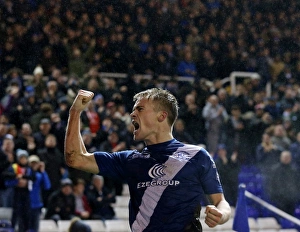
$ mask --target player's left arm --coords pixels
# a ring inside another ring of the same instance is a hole
[[[218,193],[214,194],[211,194],[208,196],[212,204],[206,206],[205,215],[206,213],[205,222],[209,227],[214,227],[220,224],[223,224],[229,220],[231,213],[231,208],[229,204],[226,200],[223,194],[224,193]]]

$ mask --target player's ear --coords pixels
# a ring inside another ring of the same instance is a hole
[[[167,118],[168,114],[166,111],[160,111],[158,114],[158,121],[161,122],[165,120]]]

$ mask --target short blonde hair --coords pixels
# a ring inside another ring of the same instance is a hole
[[[167,90],[162,89],[158,88],[153,88],[140,92],[135,95],[134,94],[133,101],[135,102],[140,99],[145,98],[154,102],[157,111],[162,110],[166,111],[168,114],[168,122],[170,126],[173,126],[178,116],[178,110],[179,108],[178,103],[176,97]]]

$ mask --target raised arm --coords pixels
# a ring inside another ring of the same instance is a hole
[[[98,174],[99,170],[93,154],[92,153],[88,153],[84,144],[80,131],[80,121],[81,123],[80,117],[82,112],[87,106],[93,97],[94,93],[89,91],[83,90],[79,90],[77,95],[69,111],[69,117],[66,132],[64,152],[65,159],[68,166],[91,173]]]

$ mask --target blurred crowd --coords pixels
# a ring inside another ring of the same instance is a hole
[[[235,205],[239,171],[242,165],[255,165],[266,175],[270,200],[282,209],[288,210],[300,202],[297,179],[300,168],[300,38],[300,3],[295,0],[288,1],[280,0],[192,0],[112,0],[108,1],[82,0],[0,0],[0,143],[1,151],[0,206],[13,206],[23,218],[25,211],[20,210],[21,205],[12,199],[12,193],[21,189],[20,202],[30,205],[32,201],[24,201],[23,190],[30,197],[29,185],[35,184],[37,178],[42,178],[47,184],[42,188],[42,205],[34,206],[39,208],[53,205],[54,194],[66,187],[66,195],[79,190],[72,188],[78,184],[84,185],[84,192],[94,188],[92,175],[66,167],[63,155],[65,130],[70,105],[80,87],[95,92],[95,98],[82,114],[82,136],[88,151],[104,150],[110,152],[126,149],[143,149],[144,143],[133,141],[130,115],[133,95],[146,88],[157,87],[168,89],[178,98],[180,109],[179,117],[174,126],[174,137],[183,142],[204,146],[216,161],[225,190],[225,195],[231,204]],[[232,71],[258,72],[258,77],[238,80],[234,93],[228,86],[222,84],[222,79],[229,76]],[[122,182],[104,177],[100,182],[105,184],[107,195],[111,197],[122,194]],[[84,203],[74,204],[70,209],[70,215],[80,215],[75,209],[84,211],[82,218],[91,218],[95,209],[83,206],[92,202],[89,193]],[[102,78],[100,72],[125,73],[126,78]],[[49,210],[48,217],[59,220],[56,212]],[[177,76],[194,78],[193,82],[178,80]],[[266,92],[266,83],[271,84],[271,97]],[[169,81],[163,80],[161,76],[170,76]],[[31,168],[32,161],[38,164]],[[70,202],[79,202],[75,197]],[[143,74],[146,78],[136,74]]]

